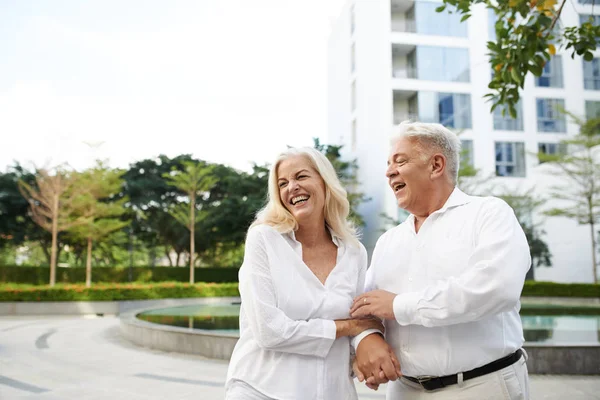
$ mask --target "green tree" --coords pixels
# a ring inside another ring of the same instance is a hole
[[[86,264],[86,287],[91,287],[92,265],[92,250],[93,242],[101,240],[111,233],[119,230],[128,225],[130,221],[123,221],[119,219],[127,210],[123,207],[128,198],[115,199],[123,184],[122,171],[110,169],[101,162],[97,162],[96,166],[79,174],[78,185],[83,192],[76,200],[74,204],[77,214],[87,221],[72,227],[70,231],[74,236],[85,240],[87,249]]]
[[[215,184],[216,179],[212,174],[212,167],[208,166],[204,163],[196,162],[183,162],[184,171],[179,171],[175,170],[170,173],[163,175],[168,184],[179,189],[186,194],[188,204],[176,204],[168,211],[173,217],[190,231],[190,248],[189,252],[190,262],[190,283],[194,283],[194,266],[195,244],[195,231],[196,223],[206,217],[206,213],[203,209],[198,209],[197,198],[209,190]]]
[[[468,19],[474,6],[480,4],[484,5],[495,13],[497,21],[495,25],[496,39],[487,43],[490,59],[490,65],[494,72],[489,88],[493,91],[487,95],[492,103],[492,110],[501,104],[503,115],[507,109],[512,118],[516,117],[516,105],[520,97],[519,89],[523,89],[526,75],[530,73],[536,76],[541,76],[545,64],[556,52],[556,44],[572,51],[571,57],[582,56],[585,61],[591,61],[600,36],[600,25],[595,25],[592,19],[578,26],[563,26],[557,23],[567,0],[562,0],[559,6],[556,0],[443,0],[444,4],[437,9],[438,13],[445,10],[463,15],[461,21]]]
[[[542,224],[534,222],[533,216],[547,201],[543,199],[535,199],[531,194],[533,189],[521,191],[504,188],[496,195],[508,203],[513,209],[518,220],[526,236],[529,245],[532,262],[531,268],[527,275],[527,279],[534,279],[534,268],[542,266],[552,266],[552,256],[547,243],[541,238],[546,232],[539,226]]]
[[[45,169],[38,169],[35,178],[35,185],[31,185],[23,180],[18,181],[20,191],[30,204],[30,215],[34,222],[47,231],[51,233],[52,240],[50,266],[50,286],[54,286],[56,282],[56,273],[58,238],[59,232],[66,231],[77,225],[88,222],[85,218],[75,216],[75,202],[81,194],[81,190],[77,184],[76,174],[61,168],[56,168],[52,173]]]
[[[132,164],[123,176],[124,182],[123,189],[118,198],[125,197],[130,199],[124,204],[128,211],[126,218],[132,220],[130,241],[141,244],[148,251],[151,265],[155,263],[156,249],[163,249],[170,265],[174,265],[170,255],[173,251],[177,257],[175,265],[178,265],[179,257],[185,250],[189,241],[189,231],[170,216],[168,210],[174,205],[178,203],[178,197],[182,196],[181,192],[169,185],[163,177],[164,173],[169,173],[174,169],[183,171],[183,161],[194,161],[190,155],[182,155],[172,158],[160,154],[157,158],[140,160]]]
[[[350,160],[342,160],[341,150],[344,146],[334,145],[329,145],[321,144],[319,138],[313,138],[314,144],[314,148],[324,154],[332,164],[337,173],[340,180],[347,192],[350,205],[350,219],[358,226],[364,226],[365,222],[357,210],[361,203],[370,200],[366,195],[358,190],[359,183],[357,178],[358,168],[358,163],[356,159]]]
[[[580,224],[590,226],[590,230],[592,246],[592,265],[594,282],[598,282],[597,269],[597,258],[598,244],[596,240],[596,227],[600,220],[600,118],[584,120],[568,112],[567,113],[580,127],[579,133],[575,136],[560,142],[567,146],[568,152],[554,155],[538,154],[540,160],[546,162],[550,167],[549,173],[562,183],[552,186],[551,191],[551,197],[565,203],[564,208],[554,208],[547,211],[547,215],[565,217],[576,220]]]

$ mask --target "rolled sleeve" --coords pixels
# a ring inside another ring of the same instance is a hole
[[[393,306],[394,316],[399,325],[404,325],[419,324],[420,319],[417,313],[417,305],[419,300],[422,296],[417,292],[412,292],[410,293],[406,293],[396,296],[393,301]]]

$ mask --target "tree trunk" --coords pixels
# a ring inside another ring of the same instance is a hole
[[[56,282],[56,274],[57,252],[57,246],[58,224],[58,218],[59,196],[55,194],[53,199],[52,218],[52,242],[51,251],[50,274],[50,286],[54,286]]]
[[[171,258],[170,255],[170,250],[169,248],[165,246],[164,250],[165,252],[165,254],[168,260],[170,268],[171,267],[173,267],[173,263]]]
[[[597,272],[597,264],[596,253],[597,251],[596,246],[597,246],[596,241],[596,237],[595,226],[593,222],[590,225],[591,229],[592,243],[592,257],[593,271],[593,275],[594,283],[598,283]]]
[[[86,269],[86,287],[91,287],[91,283],[92,263],[92,238],[88,236],[87,241],[87,248]]]
[[[194,250],[195,242],[195,202],[196,196],[195,192],[191,195],[190,204],[190,284],[194,284],[194,254],[195,248]]]
[[[175,250],[177,255],[176,257],[176,261],[175,266],[178,267],[179,267],[180,258],[181,254],[180,252],[174,249]]]

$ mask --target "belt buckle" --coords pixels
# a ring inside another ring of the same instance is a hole
[[[437,377],[433,376],[417,376],[416,378],[418,382],[418,383],[422,385],[423,383],[431,380]]]
[[[429,391],[430,391],[442,388],[446,386],[443,382],[441,378],[436,376],[419,376],[415,378],[417,379],[419,384],[425,389]]]

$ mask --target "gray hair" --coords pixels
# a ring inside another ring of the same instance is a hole
[[[392,135],[390,142],[392,146],[402,138],[408,138],[416,141],[419,147],[421,153],[430,151],[430,149],[438,150],[446,157],[446,163],[447,173],[452,182],[456,185],[458,177],[461,143],[457,135],[440,124],[434,123],[426,123],[405,121],[400,124]]]

